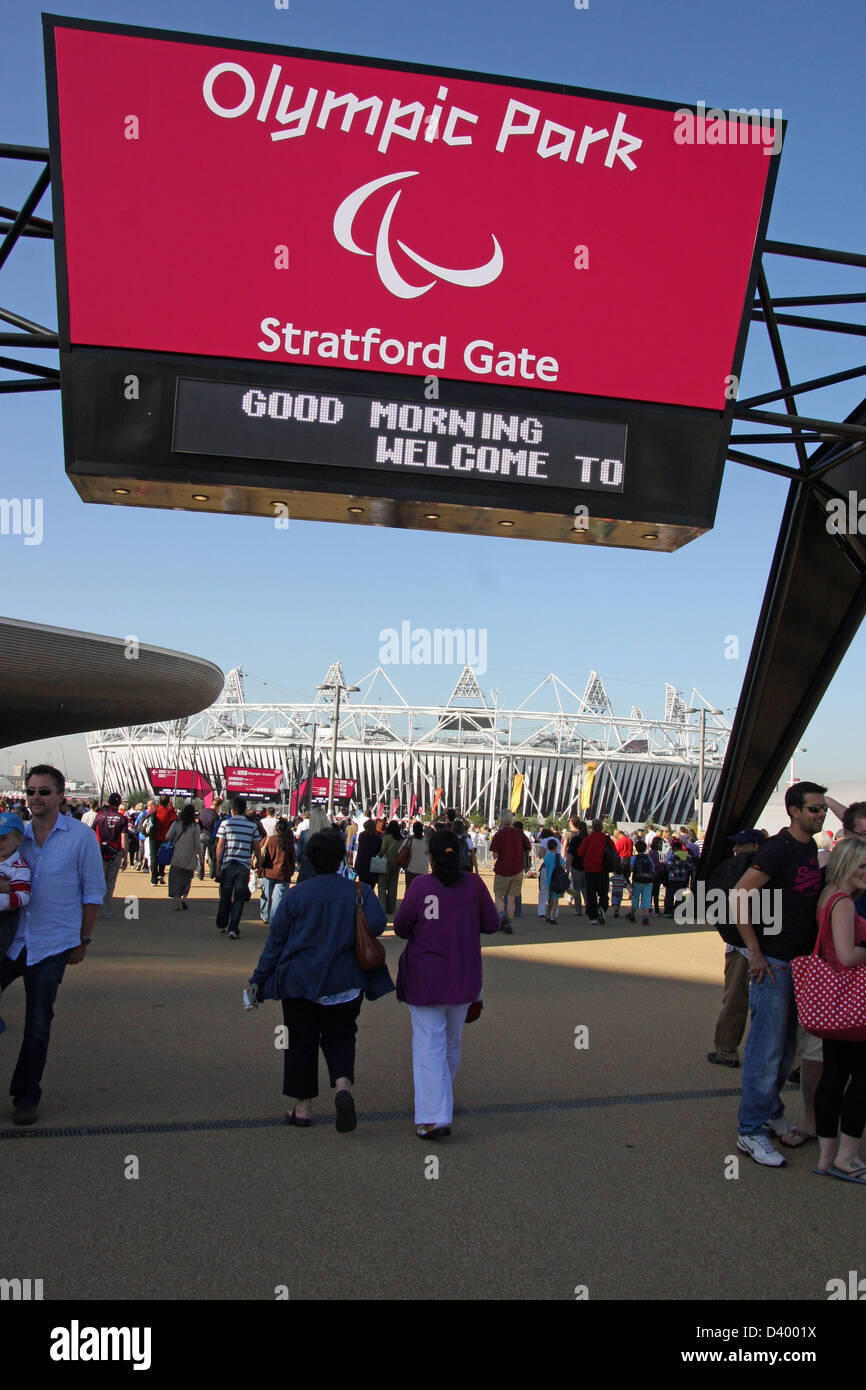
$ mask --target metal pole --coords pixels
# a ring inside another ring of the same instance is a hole
[[[336,693],[334,719],[329,778],[328,804],[327,813],[330,821],[333,816],[333,800],[334,776],[337,752],[338,731],[341,688],[338,684],[335,688]]]
[[[705,731],[706,709],[700,708],[700,750],[699,773],[698,802],[698,835],[702,835],[703,825],[704,788],[705,756]]]
[[[313,726],[310,768],[307,787],[306,802],[306,810],[308,815],[312,806],[312,789],[315,767],[315,752],[316,742],[317,724],[314,720]]]

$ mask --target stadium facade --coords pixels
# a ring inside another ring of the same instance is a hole
[[[619,823],[683,821],[695,815],[699,791],[701,756],[701,709],[704,713],[703,794],[706,821],[720,774],[731,726],[695,689],[688,705],[673,685],[666,686],[664,719],[648,718],[634,705],[628,717],[615,716],[599,674],[591,671],[582,697],[552,672],[514,709],[498,707],[495,694],[485,699],[472,666],[465,666],[445,705],[409,705],[381,665],[359,681],[357,693],[347,693],[341,663],[333,663],[311,701],[288,704],[254,703],[245,699],[242,669],[230,670],[218,701],[200,714],[176,721],[89,733],[87,740],[95,783],[104,795],[152,786],[151,769],[175,769],[179,786],[191,772],[222,794],[228,767],[281,771],[284,802],[310,776],[312,749],[315,741],[314,777],[330,775],[336,686],[342,687],[334,777],[356,783],[350,809],[397,808],[400,815],[429,811],[435,804],[454,805],[491,823],[500,809],[514,802],[523,814],[561,815],[578,809],[583,816],[608,815]]]

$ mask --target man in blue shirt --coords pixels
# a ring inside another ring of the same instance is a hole
[[[40,1084],[47,1056],[54,1001],[67,964],[83,962],[106,887],[99,843],[91,828],[59,812],[65,789],[64,775],[48,765],[37,765],[27,775],[27,797],[32,819],[26,825],[20,850],[31,871],[31,896],[29,905],[21,911],[18,930],[0,967],[0,990],[23,975],[26,1000],[24,1035],[10,1090],[14,1106],[13,1123],[21,1126],[36,1122],[42,1093]]]

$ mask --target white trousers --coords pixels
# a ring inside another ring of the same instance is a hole
[[[538,886],[538,908],[537,915],[543,917],[547,915],[547,910],[549,895],[549,886],[544,880],[543,861],[539,871]]]
[[[416,1124],[451,1124],[453,1116],[453,1082],[461,1057],[461,1040],[468,1004],[433,1006],[417,1006],[409,1004],[412,1023],[412,1045]]]

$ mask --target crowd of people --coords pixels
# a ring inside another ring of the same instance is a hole
[[[538,877],[538,915],[555,925],[564,900],[596,927],[610,914],[647,925],[651,916],[671,916],[698,873],[701,847],[694,828],[606,832],[603,821],[573,818],[564,834],[549,822],[532,835],[506,810],[488,843],[494,867],[492,896],[479,873],[477,838],[454,808],[424,822],[329,816],[318,806],[300,821],[263,807],[250,814],[242,798],[198,810],[189,802],[178,813],[167,796],[128,808],[117,793],[77,814],[65,800],[63,774],[43,764],[28,773],[26,805],[7,802],[0,811],[0,991],[23,975],[27,1004],[24,1038],[11,1085],[15,1124],[32,1124],[37,1116],[54,1002],[66,965],[84,960],[98,912],[109,918],[117,874],[124,868],[150,873],[154,886],[164,881],[176,911],[184,910],[195,874],[219,881],[216,928],[237,940],[242,914],[258,880],[268,938],[247,988],[250,1004],[279,999],[287,1033],[283,1091],[292,1103],[285,1120],[293,1127],[310,1127],[321,1049],[335,1094],[337,1132],[350,1132],[358,1124],[353,1095],[357,1020],[363,1003],[394,993],[411,1011],[416,1131],[423,1139],[450,1134],[463,1027],[483,1009],[481,936],[515,931],[526,875]],[[736,1069],[747,1016],[752,1019],[744,1056],[737,1147],[765,1167],[786,1162],[771,1140],[790,1150],[818,1139],[816,1174],[866,1184],[866,1162],[858,1151],[866,1122],[866,1029],[843,1027],[829,1003],[811,1034],[799,1029],[793,965],[817,948],[833,975],[866,981],[866,802],[841,807],[817,783],[799,782],[785,793],[790,825],[773,837],[751,827],[732,836],[732,853],[709,878],[727,894],[725,988],[710,1063]],[[788,1122],[782,1097],[798,1049],[805,1119],[802,1129]],[[395,985],[377,941],[389,921],[404,945]],[[843,820],[838,837],[822,832],[828,808]]]

